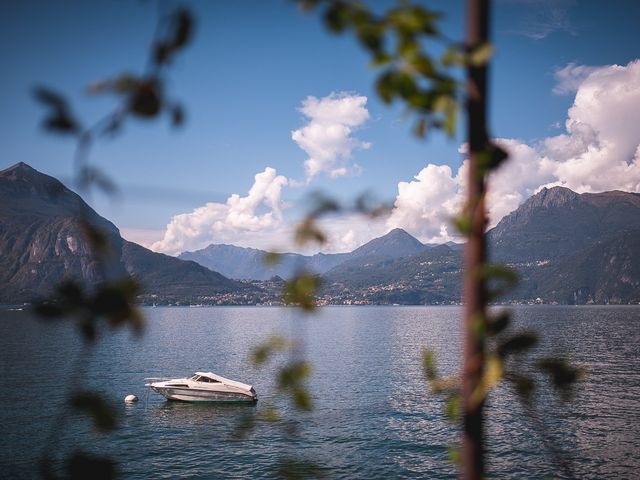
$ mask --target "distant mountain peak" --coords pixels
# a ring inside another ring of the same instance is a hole
[[[580,195],[566,187],[559,186],[555,186],[550,188],[545,187],[526,201],[524,205],[528,204],[532,207],[557,207],[574,201],[580,197]]]
[[[382,236],[384,237],[379,237],[381,238],[388,237],[386,238],[392,237],[390,238],[397,237],[399,238],[404,237],[409,237],[413,239],[416,239],[402,228],[395,228],[391,230],[386,234]]]
[[[384,256],[392,258],[397,258],[412,255],[422,251],[425,247],[420,241],[401,228],[395,228],[383,236],[374,239],[370,241],[353,251],[351,254],[357,257],[366,256]]]
[[[23,162],[19,162],[1,171],[0,172],[0,177],[12,180],[25,179],[31,180],[38,179],[42,177],[54,180],[53,178],[41,173],[27,164]]]

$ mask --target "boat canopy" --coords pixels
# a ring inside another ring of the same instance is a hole
[[[207,377],[217,381],[224,384],[238,388],[244,390],[248,392],[252,389],[251,385],[246,384],[228,379],[216,374],[209,372],[195,372],[196,375]]]

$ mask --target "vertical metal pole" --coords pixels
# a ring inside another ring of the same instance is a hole
[[[485,261],[485,240],[484,235],[486,224],[485,201],[485,176],[479,167],[479,156],[487,150],[488,137],[486,124],[487,108],[487,65],[468,65],[467,70],[467,130],[469,150],[468,188],[467,195],[466,212],[471,221],[471,230],[464,253],[464,281],[463,360],[462,394],[463,400],[463,433],[461,457],[461,478],[467,480],[484,478],[484,447],[483,414],[484,400],[473,393],[478,391],[484,369],[484,340],[479,332],[478,324],[485,321],[486,313],[486,290],[484,280],[478,272]],[[476,47],[489,41],[488,29],[489,11],[489,0],[467,0],[467,47],[469,51]]]

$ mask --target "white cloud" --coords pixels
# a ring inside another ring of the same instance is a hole
[[[490,226],[494,225],[505,215],[519,206],[522,202],[542,188],[560,185],[581,193],[614,190],[640,192],[640,59],[625,66],[614,65],[595,68],[589,67],[590,71],[576,87],[576,96],[565,123],[566,133],[546,138],[533,146],[515,139],[496,139],[510,154],[510,159],[491,176],[488,200]],[[393,212],[387,222],[388,227],[402,227],[425,241],[446,241],[452,237],[449,220],[462,204],[467,167],[466,160],[455,174],[448,166],[427,165],[411,182],[400,182]],[[569,75],[574,80],[580,75]],[[575,70],[578,66],[570,65]]]
[[[556,69],[554,76],[557,82],[552,91],[558,95],[566,95],[571,94],[577,91],[579,87],[589,75],[598,69],[597,67],[586,66],[573,63],[570,63],[562,68]]]
[[[264,171],[255,175],[253,185],[246,196],[231,195],[224,204],[211,202],[188,213],[174,216],[168,225],[163,239],[153,244],[151,248],[156,251],[171,254],[177,254],[184,251],[201,248],[212,242],[221,243],[231,241],[242,235],[262,236],[265,232],[280,229],[283,223],[282,212],[281,189],[289,183],[284,176],[278,175],[275,169],[267,167]]]
[[[510,153],[511,157],[491,178],[488,200],[490,227],[544,186],[562,185],[579,192],[594,192],[618,189],[640,193],[640,59],[625,66],[614,65],[594,68],[576,86],[575,100],[568,112],[563,134],[548,137],[533,144],[514,139],[496,139]],[[254,184],[246,196],[233,195],[224,203],[209,203],[191,212],[173,217],[162,240],[152,244],[155,250],[172,253],[203,247],[210,243],[225,243],[284,251],[296,249],[292,242],[294,225],[283,219],[281,193],[283,188],[292,183],[270,167],[256,176]],[[330,238],[323,251],[348,251],[393,228],[404,228],[424,242],[442,242],[456,238],[450,220],[462,207],[467,171],[466,161],[455,171],[445,165],[428,164],[411,181],[399,183],[393,210],[388,217],[375,222],[357,215],[336,216],[321,222]],[[354,148],[363,147],[362,142],[352,137],[352,131],[369,117],[365,107],[366,97],[333,94],[322,99],[307,97],[301,110],[310,118],[309,124],[293,133],[295,139],[317,163],[307,163],[308,179],[321,172],[337,175],[345,173],[354,166],[345,163]],[[569,75],[573,80],[579,75]]]
[[[308,118],[308,123],[300,129],[292,131],[292,139],[310,156],[304,163],[307,182],[322,171],[331,177],[343,176],[352,171],[358,172],[359,166],[349,163],[354,149],[366,149],[370,147],[370,143],[361,141],[353,136],[353,132],[367,121],[370,116],[366,107],[367,97],[343,92],[331,94],[320,99],[310,96],[304,100],[299,110]]]
[[[464,169],[461,167],[458,174],[454,176],[449,166],[429,164],[416,175],[413,181],[398,183],[398,192],[391,215],[387,221],[388,229],[400,227],[417,236],[422,240],[428,242],[448,241],[451,237],[450,227],[451,219],[460,208],[462,200],[462,178]]]

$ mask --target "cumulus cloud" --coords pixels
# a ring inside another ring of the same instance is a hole
[[[255,234],[263,235],[267,231],[272,231],[281,228],[283,223],[281,194],[282,188],[288,184],[288,179],[278,174],[275,169],[267,167],[264,171],[255,175],[253,184],[246,196],[232,194],[225,203],[210,202],[187,213],[174,216],[168,224],[162,240],[154,243],[151,248],[156,251],[173,254],[204,247],[213,241],[220,243],[233,240],[240,234],[248,235]]]
[[[370,143],[362,141],[353,136],[354,131],[368,120],[370,116],[366,107],[367,97],[359,95],[342,92],[331,94],[320,99],[310,96],[304,100],[299,110],[308,118],[307,124],[291,133],[292,139],[306,152],[309,157],[304,163],[307,182],[322,171],[331,177],[336,177],[345,175],[351,171],[359,171],[359,166],[348,163],[352,158],[352,152],[356,149],[366,149],[370,147]]]
[[[560,95],[567,95],[576,92],[580,86],[588,76],[598,69],[597,67],[586,66],[573,63],[570,63],[564,67],[556,69],[554,76],[557,82],[553,89],[553,93]]]
[[[418,236],[424,241],[430,242],[447,241],[452,237],[450,230],[451,217],[459,210],[462,200],[462,186],[463,168],[454,176],[449,166],[429,164],[416,175],[413,181],[398,183],[398,192],[391,215],[387,221],[388,229],[400,227]]]
[[[582,73],[568,76],[574,80],[582,75],[582,80],[576,86],[576,95],[565,122],[565,133],[550,137],[531,145],[515,139],[496,139],[510,154],[510,160],[491,176],[488,200],[490,226],[495,225],[503,216],[517,208],[524,200],[544,187],[564,186],[580,193],[613,190],[640,192],[640,82],[640,59],[625,66],[613,65],[596,68],[581,69],[572,64],[566,71],[575,70]],[[448,166],[427,165],[411,182],[400,182],[393,212],[387,221],[387,226],[404,228],[425,241],[447,241],[453,236],[449,226],[450,217],[462,206],[467,165],[466,160],[455,174]]]

